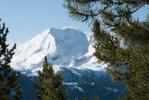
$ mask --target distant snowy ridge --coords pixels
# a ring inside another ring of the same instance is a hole
[[[48,58],[49,62],[53,64],[55,71],[57,71],[61,69],[61,67],[63,67],[76,68],[82,70],[88,68],[86,69],[95,70],[104,70],[104,68],[99,65],[95,57],[93,57],[94,49],[92,45],[93,45],[93,37],[91,34],[82,32],[82,31],[75,29],[66,27],[61,29],[51,28],[46,30],[36,36],[27,42],[23,44],[20,48],[17,49],[13,59],[12,61],[12,65],[14,69],[18,70],[31,75],[36,75],[37,71],[42,69],[42,65],[43,59],[46,55]]]

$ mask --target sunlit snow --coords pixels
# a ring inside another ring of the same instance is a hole
[[[80,70],[87,69],[99,71],[102,70],[103,72],[104,68],[105,67],[101,67],[102,65],[97,63],[97,59],[93,56],[93,54],[95,51],[93,47],[93,37],[92,33],[86,33],[76,29],[66,27],[61,29],[51,28],[46,30],[36,36],[27,42],[23,44],[20,48],[17,49],[13,59],[12,60],[12,65],[14,69],[27,73],[31,75],[36,75],[38,71],[42,69],[42,63],[45,56],[47,56],[49,63],[53,64],[55,72],[56,71],[61,70],[61,67],[66,67],[80,69]]]

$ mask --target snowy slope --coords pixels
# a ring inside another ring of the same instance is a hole
[[[101,100],[115,100],[118,94],[119,95],[120,95],[124,93],[123,88],[121,85],[112,83],[110,78],[107,74],[105,70],[105,66],[102,64],[97,63],[97,59],[92,55],[95,51],[93,47],[93,35],[90,33],[85,33],[76,29],[70,28],[57,29],[55,28],[50,28],[39,34],[27,42],[23,44],[20,48],[17,49],[11,64],[14,69],[17,70],[21,71],[23,73],[21,77],[22,81],[22,85],[24,92],[24,100],[31,100],[33,96],[32,81],[31,77],[36,77],[37,73],[37,71],[42,69],[42,63],[45,56],[47,56],[49,62],[53,65],[54,69],[56,72],[58,71],[62,73],[64,77],[64,83],[66,86],[69,92],[68,93],[68,97],[70,100],[74,100],[76,97],[80,100],[82,97],[90,95],[88,97],[92,98],[99,95]],[[28,87],[30,88],[25,88]]]
[[[12,65],[14,69],[29,73],[30,74],[35,75],[38,69],[39,70],[42,68],[41,65],[44,57],[47,56],[50,63],[51,63],[56,66],[53,68],[57,71],[56,69],[61,69],[58,67],[74,67],[80,69],[89,68],[93,70],[97,70],[104,69],[97,65],[95,57],[92,57],[94,50],[94,49],[92,46],[92,39],[90,34],[84,33],[78,30],[70,28],[57,29],[55,28],[50,28],[39,34],[29,41],[27,42],[19,48],[16,52],[12,61]]]

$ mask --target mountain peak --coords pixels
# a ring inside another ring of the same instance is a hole
[[[72,65],[73,60],[75,60],[79,59],[89,52],[88,48],[89,49],[91,43],[90,42],[87,38],[87,35],[83,32],[79,30],[67,27],[60,29],[54,28],[50,28],[46,30],[34,37],[32,39],[25,43],[19,48],[17,50],[12,61],[12,66],[13,64],[14,69],[21,70],[27,70],[34,71],[42,68],[40,67],[36,67],[38,66],[36,65],[41,66],[42,62],[44,57],[47,56],[50,63],[54,64],[52,65],[70,66],[70,62],[72,67],[73,66],[75,65]]]

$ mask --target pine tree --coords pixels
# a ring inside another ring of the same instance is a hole
[[[62,75],[61,75],[58,73],[54,73],[52,65],[48,63],[47,58],[45,57],[43,65],[43,69],[41,73],[41,71],[39,71],[39,76],[37,81],[39,82],[35,83],[36,95],[36,97],[40,100],[66,100],[66,91],[62,83]]]
[[[0,100],[10,100],[11,98],[15,98],[16,94],[17,96],[16,89],[16,88],[19,84],[19,77],[18,73],[11,69],[10,65],[11,61],[12,58],[14,54],[14,50],[16,47],[16,45],[14,45],[11,49],[7,48],[10,46],[7,43],[7,34],[9,33],[8,28],[5,27],[5,24],[1,24],[3,25],[0,25]],[[19,100],[21,99],[21,97],[20,95],[19,99],[16,100]]]
[[[21,85],[18,83],[16,87],[16,96],[15,94],[14,100],[21,100],[22,96],[22,92]]]
[[[128,90],[128,94],[126,98],[128,100],[148,100],[149,98],[149,24],[148,20],[149,18],[148,17],[146,21],[140,21],[135,19],[135,13],[140,9],[146,6],[147,8],[149,5],[149,0],[65,0],[65,5],[64,5],[68,10],[71,17],[76,20],[90,23],[90,26],[92,23],[92,30],[94,34],[96,41],[95,48],[96,50],[95,55],[100,61],[104,61],[107,65],[107,69],[111,74],[112,75],[114,80],[116,81],[120,81],[126,86]]]

